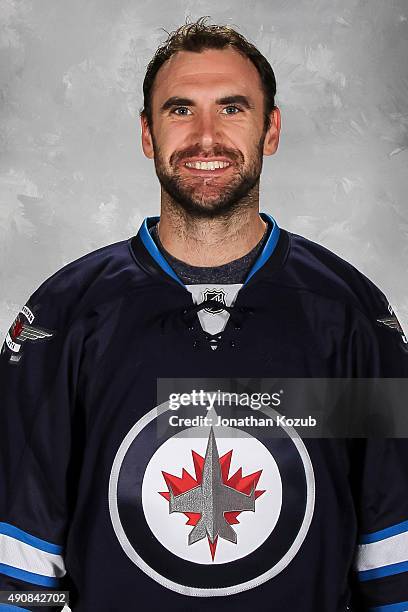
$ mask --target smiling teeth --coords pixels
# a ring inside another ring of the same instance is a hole
[[[228,167],[231,164],[228,162],[219,161],[215,161],[213,162],[187,162],[185,165],[188,167],[203,170],[213,170],[215,169]]]

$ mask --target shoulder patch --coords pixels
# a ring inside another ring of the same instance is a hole
[[[390,330],[394,330],[400,334],[402,342],[402,348],[408,353],[408,340],[400,323],[393,309],[389,303],[387,305],[388,311],[387,315],[376,319],[379,324],[386,327]]]
[[[44,328],[32,325],[35,315],[30,307],[26,304],[21,309],[15,319],[6,335],[3,345],[1,353],[5,353],[8,348],[10,352],[9,362],[15,364],[21,360],[23,353],[23,346],[26,341],[34,342],[47,340],[54,336],[56,332]]]

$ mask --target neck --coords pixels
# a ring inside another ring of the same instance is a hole
[[[245,201],[241,200],[239,207],[226,213],[222,216],[213,219],[199,218],[190,215],[166,193],[162,190],[160,221],[158,227],[160,240],[166,250],[175,257],[191,265],[206,267],[222,265],[239,258],[251,251],[261,239],[266,228],[266,224],[259,215],[259,183],[246,196]]]

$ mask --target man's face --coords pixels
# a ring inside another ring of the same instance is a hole
[[[249,59],[232,49],[215,50],[211,49],[198,53],[182,51],[175,54],[162,66],[156,76],[152,94],[152,111],[153,125],[152,132],[148,129],[147,122],[142,118],[142,143],[145,154],[149,157],[154,157],[156,172],[163,189],[183,208],[192,216],[212,218],[221,215],[238,206],[240,201],[258,182],[262,168],[263,155],[272,153],[277,149],[279,134],[279,110],[273,112],[271,129],[264,131],[264,97],[258,72]]]

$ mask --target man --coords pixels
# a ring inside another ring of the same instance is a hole
[[[367,278],[328,250],[280,228],[272,216],[259,212],[259,184],[263,155],[272,155],[279,145],[280,113],[274,102],[275,78],[267,60],[236,31],[198,21],[174,32],[149,64],[144,83],[144,109],[141,115],[143,152],[154,161],[161,188],[161,214],[145,220],[137,235],[84,256],[53,275],[28,300],[9,331],[1,354],[0,586],[8,591],[69,589],[74,612],[141,609],[192,610],[246,610],[251,607],[277,611],[330,612],[370,609],[391,612],[408,610],[408,453],[406,440],[301,438],[291,426],[277,427],[287,381],[311,379],[406,378],[408,374],[407,341],[386,298]],[[208,393],[218,384],[221,391],[244,390],[253,403],[268,386],[261,381],[281,380],[268,405],[241,403],[242,393],[229,408]],[[0,610],[37,608],[15,603]],[[203,389],[191,388],[190,381],[203,381]]]

